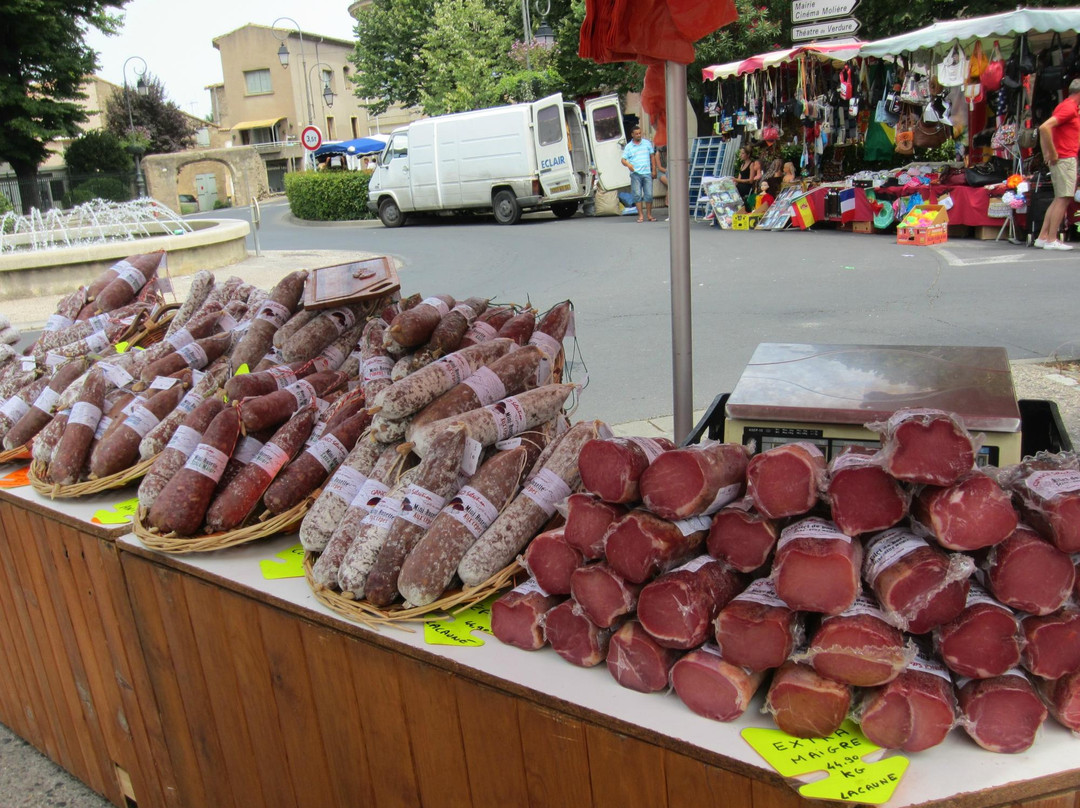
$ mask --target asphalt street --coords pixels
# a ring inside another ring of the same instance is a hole
[[[692,221],[691,230],[694,407],[701,410],[718,394],[730,390],[760,342],[979,345],[1006,347],[1011,359],[1080,356],[1080,330],[1075,319],[1080,253],[1046,252],[1002,242],[956,239],[935,247],[898,246],[893,235],[857,234],[827,230],[800,232],[723,231]],[[402,287],[408,293],[478,295],[546,307],[568,297],[574,302],[580,358],[573,368],[575,380],[589,379],[578,415],[620,423],[672,412],[669,225],[664,222],[637,224],[633,217],[555,219],[550,213],[527,216],[516,226],[500,226],[490,218],[418,218],[398,229],[387,229],[377,222],[314,224],[295,221],[283,200],[263,205],[260,243],[267,250],[350,249],[392,255],[400,260]],[[247,218],[246,210],[214,212]]]

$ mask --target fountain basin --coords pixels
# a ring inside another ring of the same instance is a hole
[[[102,271],[117,261],[130,255],[164,249],[168,254],[168,275],[189,275],[203,269],[215,269],[239,263],[247,257],[246,238],[251,229],[248,222],[232,219],[218,220],[196,219],[187,221],[193,231],[178,235],[150,236],[85,245],[30,251],[17,251],[0,254],[0,300],[24,299],[42,295],[62,295],[90,282]]]

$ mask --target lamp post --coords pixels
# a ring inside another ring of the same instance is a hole
[[[335,94],[330,86],[329,80],[324,80],[323,85],[322,96],[324,104],[329,108],[333,108],[333,102],[335,98]],[[329,70],[332,75],[333,68],[329,64],[322,62],[317,62],[312,66],[308,72],[306,81],[310,88],[310,82],[311,72],[320,67]]]
[[[538,0],[532,0],[536,11],[540,14],[542,21],[534,36],[532,32],[529,4],[530,0],[522,0],[522,13],[526,62],[526,68],[531,71],[530,47],[533,40],[545,48],[552,48],[555,42],[555,35],[553,29],[548,25],[547,16],[551,8],[551,1],[547,0],[545,7],[541,12]]]
[[[136,61],[142,64],[141,71],[137,66],[133,67],[134,74],[138,77],[136,83],[136,92],[141,96],[145,97],[149,93],[149,88],[145,78],[147,67],[145,60],[138,56],[131,56],[126,59],[123,65],[124,93],[129,120],[129,134],[133,139],[127,150],[134,156],[135,161],[137,193],[140,198],[146,195],[145,182],[141,167],[141,156],[144,151],[143,147],[134,142],[135,135],[130,94],[127,78],[127,70],[129,62]]]
[[[303,33],[297,22],[289,17],[279,17],[274,21],[272,28],[274,35],[281,43],[277,53],[279,61],[283,68],[287,69],[289,64],[289,52],[286,42],[290,34],[286,33],[283,37],[279,36],[275,30],[279,22],[283,20],[291,22],[299,36],[301,48],[301,62],[308,118],[308,125],[314,125],[314,110],[311,99],[310,88],[308,81],[309,74],[307,69]]]

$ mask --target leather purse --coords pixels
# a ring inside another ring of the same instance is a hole
[[[939,122],[935,123],[929,123],[923,120],[918,120],[913,129],[913,147],[922,149],[938,147],[949,139],[949,132],[944,125]]]
[[[1038,85],[1042,89],[1055,94],[1065,87],[1065,73],[1066,69],[1060,33],[1054,32],[1050,45],[1043,53],[1043,65],[1038,77]]]
[[[971,167],[965,169],[964,175],[968,185],[974,187],[982,187],[997,184],[1005,181],[1006,178],[1005,171],[999,167],[992,161],[988,161],[981,164]]]
[[[995,41],[988,63],[979,76],[979,80],[982,85],[985,92],[988,93],[996,92],[1001,86],[1005,68],[1005,63],[1003,59],[998,41]]]

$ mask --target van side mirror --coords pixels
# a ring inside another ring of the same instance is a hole
[[[627,143],[627,141],[625,137],[620,137],[618,141],[618,145],[624,147]]]

